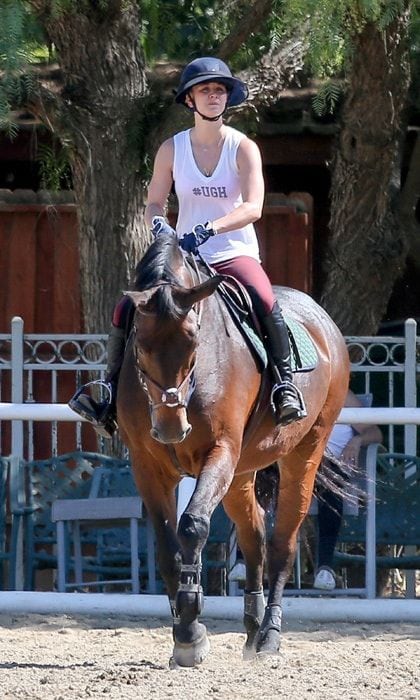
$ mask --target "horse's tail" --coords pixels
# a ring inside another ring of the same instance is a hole
[[[325,500],[325,492],[328,490],[348,503],[358,504],[366,495],[366,490],[361,486],[357,484],[358,477],[363,474],[363,470],[355,465],[348,464],[337,458],[327,448],[322,459],[315,481],[314,494],[320,501]],[[279,467],[276,462],[264,469],[257,472],[255,483],[255,492],[258,503],[266,513],[274,513],[276,508],[280,479]]]
[[[276,509],[280,478],[279,468],[277,463],[274,463],[269,466],[257,472],[254,487],[257,500],[259,504],[266,513],[274,513]]]
[[[316,477],[314,489],[314,494],[318,500],[325,500],[325,493],[328,491],[343,499],[344,502],[356,505],[366,496],[366,490],[361,486],[359,477],[365,472],[357,465],[348,463],[338,458],[327,448],[326,448],[319,468]]]

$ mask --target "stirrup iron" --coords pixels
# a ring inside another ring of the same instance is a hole
[[[288,380],[278,381],[273,385],[270,397],[270,401],[273,412],[277,417],[280,423],[284,425],[307,417],[307,413],[302,393],[294,383]],[[291,412],[282,418],[280,413],[274,400],[275,395],[279,392],[281,397],[287,391],[293,394],[299,403],[299,408]]]
[[[68,402],[69,407],[76,413],[89,422],[95,429],[98,434],[108,439],[112,437],[113,433],[117,430],[118,426],[115,417],[111,414],[115,411],[112,407],[114,396],[114,390],[112,383],[101,380],[94,380],[83,385]],[[87,388],[93,385],[100,386],[105,389],[108,394],[107,398],[101,402],[98,402],[90,396],[86,396],[86,402],[81,400],[85,393]]]

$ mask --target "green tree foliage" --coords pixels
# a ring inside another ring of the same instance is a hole
[[[307,64],[314,75],[327,78],[339,74],[350,67],[353,45],[353,38],[356,34],[360,34],[369,22],[376,25],[383,31],[398,15],[407,4],[407,0],[290,0],[283,4],[283,12],[280,22],[283,29],[283,37],[299,26],[304,27],[308,42]]]
[[[214,52],[227,34],[249,10],[249,1],[241,0],[140,0],[143,19],[141,41],[147,60],[151,62],[158,60],[173,60],[184,62],[197,56]],[[252,34],[233,59],[233,64],[237,68],[246,66],[253,60],[270,50],[278,38],[278,18],[282,4],[281,0],[273,0],[273,9],[262,30]]]
[[[304,36],[307,43],[306,67],[309,75],[327,80],[314,102],[314,108],[318,113],[333,112],[339,100],[342,87],[341,81],[350,69],[355,35],[362,32],[367,23],[374,23],[383,30],[393,21],[404,6],[410,5],[413,13],[412,30],[413,59],[417,60],[420,42],[420,0],[273,0],[271,13],[258,32],[252,33],[231,61],[236,70],[247,67],[261,57],[281,45],[286,39],[299,33]],[[200,54],[215,52],[227,33],[250,10],[247,0],[139,0],[143,26],[139,39],[149,66],[158,61],[173,61],[182,63]],[[0,9],[0,69],[3,75],[0,87],[0,128],[16,129],[9,117],[11,105],[18,105],[24,102],[30,92],[36,89],[36,83],[28,66],[53,55],[53,47],[46,47],[41,25],[35,20],[29,0],[3,0]],[[86,11],[93,6],[98,14],[109,12],[112,0],[49,0],[48,6],[51,14]]]
[[[405,8],[409,7],[412,11],[411,34],[411,42],[413,53],[417,51],[420,38],[420,28],[419,17],[420,3],[416,0],[290,0],[283,4],[278,31],[283,39],[301,27],[305,34],[307,42],[306,66],[310,75],[325,80],[318,94],[314,99],[314,109],[318,114],[333,113],[345,88],[345,81],[351,70],[355,40],[356,36],[361,34],[368,24],[376,25],[382,32],[392,23]]]
[[[19,0],[4,0],[0,6],[0,69],[2,76],[0,87],[0,129],[8,131],[12,135],[16,134],[17,127],[10,115],[12,108],[25,103],[35,91],[36,82],[27,65],[36,61],[40,44],[41,34],[37,25],[27,6]]]
[[[55,192],[61,189],[70,189],[71,177],[69,166],[68,147],[62,140],[59,144],[55,139],[51,145],[39,143],[37,157],[39,165],[39,169],[41,184],[41,188]]]
[[[413,57],[416,61],[420,41],[419,0],[273,0],[272,10],[260,31],[253,33],[230,61],[236,70],[245,68],[264,55],[280,46],[286,39],[301,33],[307,42],[306,68],[309,75],[327,80],[314,102],[314,108],[320,114],[334,111],[341,95],[343,79],[350,68],[355,34],[360,33],[367,23],[374,23],[383,30],[396,18],[402,7],[408,4],[412,7]],[[248,11],[249,3],[245,0],[139,0],[143,26],[139,39],[149,65],[153,65],[156,61],[173,61],[182,63],[200,54],[215,52],[227,33]],[[3,0],[0,9],[0,66],[3,76],[0,88],[0,127],[14,131],[16,127],[9,118],[11,105],[20,105],[37,86],[28,65],[53,57],[53,47],[46,46],[41,25],[35,19],[28,0]],[[111,4],[110,0],[97,0],[93,3],[89,0],[50,0],[48,4],[51,14],[85,11],[94,6],[97,13],[107,13]]]
[[[33,10],[42,6],[47,15],[58,18],[66,14],[85,13],[96,13],[99,20],[112,10],[113,0],[51,0],[43,2],[36,0],[2,0],[0,8],[0,129],[14,136],[18,128],[13,119],[13,110],[37,98],[39,85],[33,69],[36,64],[57,61],[54,46],[48,45],[43,30],[42,23]],[[150,69],[158,62],[184,63],[199,55],[214,53],[230,29],[245,16],[249,9],[249,2],[245,0],[161,0],[138,0],[142,19],[139,41]],[[157,118],[166,109],[170,94],[164,100],[161,94],[152,92],[146,99],[141,113],[133,117],[128,136],[134,151],[139,154],[142,168],[150,175],[150,161],[146,146],[148,132],[155,127]],[[262,32],[252,34],[232,59],[231,63],[235,70],[244,68],[278,45],[280,41],[278,22],[282,0],[273,0],[273,11],[265,22]],[[54,183],[57,179],[51,158],[44,153],[38,158],[43,165],[43,182]],[[47,174],[48,166],[52,171]]]

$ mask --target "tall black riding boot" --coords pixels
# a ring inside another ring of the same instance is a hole
[[[276,417],[276,423],[284,425],[306,417],[307,413],[301,393],[293,383],[293,376],[290,361],[290,347],[287,327],[279,306],[276,301],[271,312],[260,320],[267,337],[267,348],[270,358],[275,381],[272,391],[271,400]]]
[[[83,385],[69,401],[70,408],[88,420],[93,426],[99,435],[106,438],[111,438],[117,428],[116,413],[116,400],[118,380],[124,356],[126,335],[124,329],[111,325],[107,346],[107,369],[105,381],[99,380]],[[93,385],[100,385],[106,390],[108,395],[104,400],[99,402],[92,398],[89,392],[89,387]]]

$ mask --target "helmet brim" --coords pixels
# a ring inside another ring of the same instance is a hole
[[[237,106],[246,100],[249,93],[248,88],[244,82],[237,78],[231,77],[219,76],[213,73],[205,73],[192,79],[182,86],[182,90],[179,90],[175,96],[175,102],[179,104],[185,104],[186,97],[190,89],[196,85],[208,82],[214,82],[224,84],[228,89],[229,93],[226,107]]]

